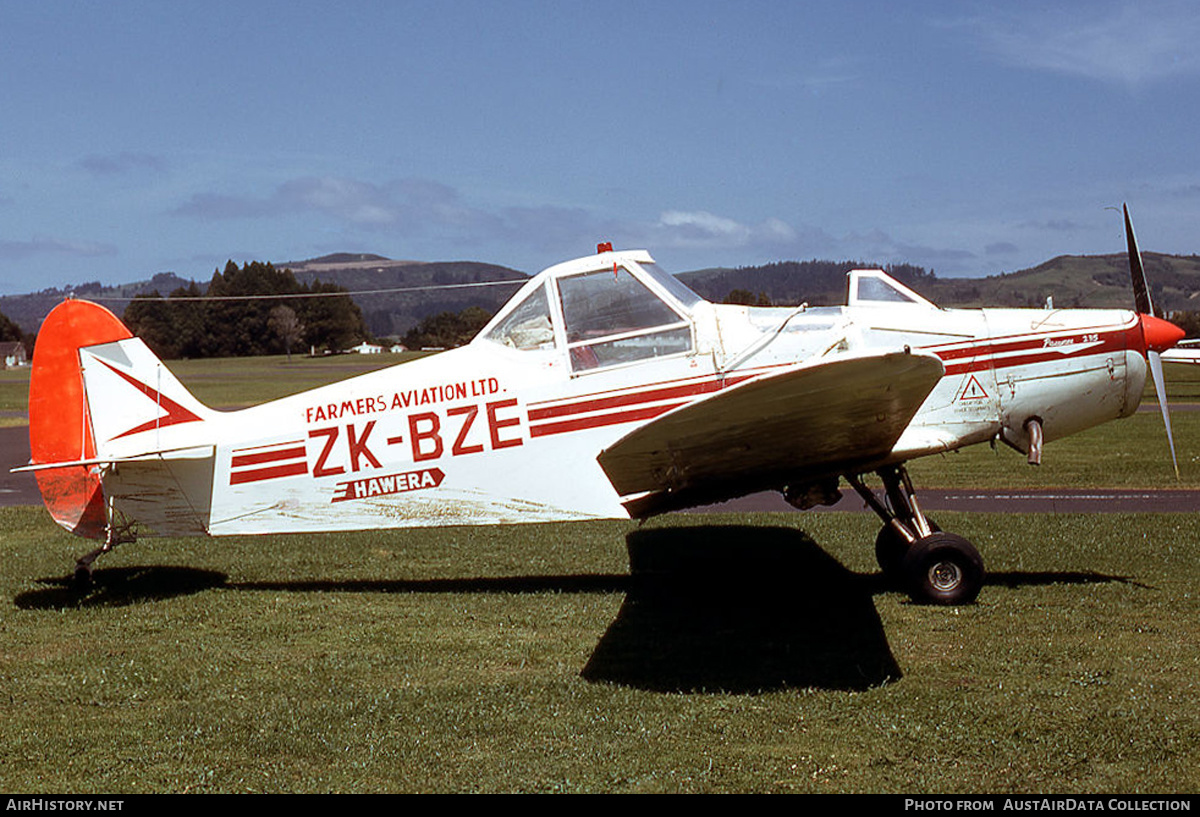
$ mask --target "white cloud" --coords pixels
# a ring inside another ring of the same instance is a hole
[[[609,217],[590,209],[552,205],[530,206],[478,205],[468,201],[454,188],[429,179],[407,179],[378,183],[342,177],[308,177],[289,179],[264,196],[230,196],[214,193],[197,193],[173,212],[180,215],[208,220],[282,218],[316,214],[340,228],[386,235],[395,240],[407,242],[429,238],[456,246],[464,253],[483,247],[507,246],[519,254],[534,253],[539,262],[580,254],[605,239],[625,248],[642,248],[713,263],[746,263],[799,258],[847,258],[879,263],[900,262],[960,266],[977,256],[964,249],[923,246],[898,240],[879,230],[834,235],[816,226],[795,225],[775,216],[751,222],[701,209],[671,208],[650,219]]]
[[[728,248],[755,245],[778,245],[795,243],[797,234],[788,224],[777,218],[770,218],[759,224],[747,224],[705,211],[690,211],[670,210],[662,213],[659,219],[648,231],[657,246],[688,247],[718,247]]]
[[[1140,3],[1105,8],[1088,2],[1067,8],[1028,10],[998,18],[978,18],[957,24],[974,33],[984,49],[1007,63],[1028,68],[1085,77],[1096,80],[1132,86],[1200,73],[1200,54],[1194,46],[1200,37],[1200,7],[1187,3]]]
[[[98,176],[120,176],[138,173],[163,173],[167,168],[167,161],[160,156],[146,153],[128,152],[122,152],[113,154],[90,154],[79,161],[79,166],[91,174]]]
[[[64,240],[45,237],[37,237],[27,241],[0,240],[0,258],[8,260],[16,260],[45,255],[61,255],[79,257],[96,257],[117,255],[117,249],[114,245],[94,242]]]

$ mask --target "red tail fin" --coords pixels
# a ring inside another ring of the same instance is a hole
[[[29,409],[31,460],[33,464],[80,460],[94,458],[96,450],[86,403],[78,351],[80,347],[130,338],[132,334],[115,315],[104,307],[86,301],[67,300],[51,311],[40,328],[35,349],[29,391]],[[104,538],[106,517],[99,477],[86,465],[37,471],[37,480],[47,509],[58,524],[79,535],[91,538]]]

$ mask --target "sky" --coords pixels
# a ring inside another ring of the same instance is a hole
[[[107,284],[144,280],[161,271],[205,281],[229,260],[287,262],[338,252],[370,252],[398,259],[487,261],[529,272],[594,251],[597,242],[648,250],[670,271],[810,258],[918,264],[943,277],[986,275],[1026,268],[1060,255],[1123,252],[1122,201],[1130,205],[1144,251],[1200,253],[1200,4],[1188,2],[847,2],[662,0],[655,2],[413,1],[68,2],[11,0],[0,12],[0,296],[98,280]]]

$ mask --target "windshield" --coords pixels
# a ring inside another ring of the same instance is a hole
[[[672,354],[689,352],[692,347],[691,325],[687,318],[636,278],[629,269],[618,267],[559,278],[557,282],[564,320],[567,342],[573,369],[578,371]]]
[[[640,330],[681,321],[681,317],[623,267],[619,271],[605,270],[560,279],[558,283],[562,304],[568,342]]]

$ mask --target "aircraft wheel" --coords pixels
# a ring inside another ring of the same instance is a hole
[[[985,574],[981,557],[976,548],[964,538],[950,533],[936,532],[913,543],[903,558],[902,570],[910,597],[917,603],[948,605],[968,604],[974,601],[982,586]]]
[[[886,524],[880,529],[875,542],[875,553],[877,561],[885,578],[890,582],[898,585],[902,582],[903,574],[903,560],[909,548],[908,543],[904,541],[891,525]],[[940,532],[941,528],[931,520],[927,520],[932,532]]]
[[[85,591],[91,588],[93,580],[92,572],[90,568],[86,566],[80,565],[75,568],[73,579],[73,589],[80,591]]]

